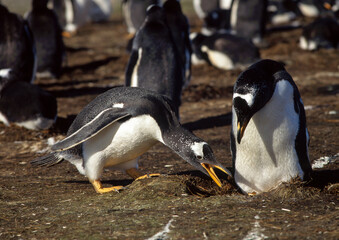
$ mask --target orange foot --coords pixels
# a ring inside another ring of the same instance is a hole
[[[127,169],[126,172],[127,174],[136,180],[139,180],[152,177],[158,177],[162,174],[157,173],[153,174],[146,174],[144,175],[135,168],[130,168],[132,169]]]
[[[101,182],[99,180],[95,180],[91,181],[90,179],[90,181],[92,184],[96,192],[101,194],[104,193],[110,192],[113,191],[120,192],[118,191],[124,189],[124,187],[122,186],[115,186],[111,187],[103,188]]]

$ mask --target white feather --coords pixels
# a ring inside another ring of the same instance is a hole
[[[138,59],[135,66],[134,66],[132,75],[131,80],[131,87],[138,87],[138,70],[142,56],[142,48],[139,48],[138,51]]]
[[[121,164],[129,162],[135,159],[145,152],[156,143],[159,141],[163,142],[160,128],[155,120],[149,115],[143,115],[129,119],[122,123],[116,123],[111,125],[90,139],[83,143],[83,156],[86,176],[91,180],[95,180],[99,179],[104,168],[117,166],[121,168]]]
[[[234,64],[232,60],[224,53],[217,51],[215,51],[210,49],[206,46],[202,46],[201,50],[207,54],[210,61],[212,65],[218,68],[226,70],[230,70],[234,68]]]

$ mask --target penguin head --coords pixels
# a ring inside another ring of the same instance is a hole
[[[275,81],[274,74],[279,71],[285,70],[282,64],[271,60],[261,60],[251,66],[246,70],[240,74],[234,86],[233,95],[233,106],[235,113],[237,116],[237,141],[240,145],[241,140],[243,136],[248,123],[254,114],[264,107],[266,103],[270,100],[274,92],[275,85]]]
[[[207,143],[196,137],[196,139],[192,141],[186,141],[182,144],[180,144],[180,149],[176,152],[185,160],[194,167],[207,175],[209,175],[220,188],[222,185],[220,180],[212,168],[216,168],[222,171],[231,176],[233,175],[215,159],[213,152],[211,148]]]
[[[181,13],[182,11],[181,7],[180,2],[179,0],[168,0],[164,3],[163,8],[166,11],[164,12],[173,13]]]
[[[35,9],[43,9],[47,8],[47,6],[48,0],[33,0],[32,3],[32,8]]]

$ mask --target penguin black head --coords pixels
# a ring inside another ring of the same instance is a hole
[[[33,0],[32,3],[32,8],[36,10],[39,9],[46,9],[47,7],[48,0]]]
[[[220,187],[222,186],[221,182],[215,173],[213,168],[216,168],[224,172],[230,176],[232,176],[232,174],[218,162],[215,158],[212,150],[210,146],[205,142],[201,139],[197,137],[187,130],[180,127],[180,132],[186,134],[175,135],[169,136],[169,141],[165,144],[171,148],[186,161],[197,169],[209,176],[213,179],[216,184]],[[178,130],[173,132],[179,132]]]
[[[237,126],[237,140],[240,145],[240,143],[247,125],[254,114],[258,111],[265,106],[265,104],[269,101],[273,94],[275,86],[274,74],[279,71],[283,71],[285,70],[282,64],[275,61],[266,59],[267,60],[262,60],[256,63],[251,66],[245,71],[240,74],[234,86],[233,95],[233,106],[238,119]]]
[[[181,7],[180,2],[179,0],[168,0],[164,3],[163,7],[166,12],[172,12],[177,13],[177,12],[181,13],[182,11]]]

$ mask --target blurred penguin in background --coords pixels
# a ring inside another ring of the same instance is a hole
[[[334,18],[330,17],[320,17],[313,22],[303,28],[302,36],[300,37],[299,44],[300,48],[307,50],[312,51],[316,50],[320,48],[330,49],[337,48],[339,44],[339,23]]]
[[[181,57],[173,40],[170,29],[167,24],[166,15],[163,9],[156,5],[151,5],[147,11],[146,19],[134,38],[133,43],[132,52],[128,64],[126,72],[126,86],[139,87],[151,90],[167,96],[172,100],[176,108],[176,112],[178,115],[178,109],[181,103],[181,93],[184,80],[183,78]]]
[[[231,14],[230,21],[231,29],[232,33],[245,38],[251,39],[256,46],[262,46],[263,42],[263,36],[265,32],[267,16],[267,10],[268,0],[234,0],[231,9]]]
[[[34,39],[31,31],[26,21],[21,17],[15,14],[8,11],[7,8],[0,4],[0,71],[7,76],[8,71],[11,70],[19,80],[31,83],[35,80],[35,76],[37,64],[36,57],[36,51],[34,43]],[[10,81],[10,78],[5,77]],[[4,80],[1,82],[8,81]]]
[[[195,65],[201,64],[206,62],[215,67],[223,70],[242,69],[242,70],[260,59],[260,54],[258,49],[250,40],[234,35],[227,33],[220,33],[218,32],[211,35],[205,35],[201,33],[191,33],[192,47],[193,48],[192,63]]]
[[[27,20],[32,31],[34,36],[37,52],[38,61],[37,74],[38,77],[48,77],[59,78],[61,74],[63,58],[65,54],[65,49],[62,37],[62,30],[60,26],[56,15],[53,10],[48,9],[47,6],[48,0],[32,0],[32,9],[27,16]]]
[[[36,61],[34,41],[33,37],[27,22],[15,14],[10,13],[5,7],[0,4],[0,96],[0,121],[8,126],[12,123],[30,129],[38,130],[50,128],[56,120],[57,114],[57,106],[56,99],[50,94],[44,91],[37,86],[31,84],[35,77],[36,65]]]
[[[99,22],[108,21],[112,13],[112,4],[111,0],[92,0],[90,6],[90,18],[92,22]]]
[[[125,22],[127,26],[127,30],[130,34],[134,35],[143,23],[146,17],[147,8],[151,5],[156,5],[161,6],[161,0],[123,0],[122,5],[122,9]]]
[[[189,84],[191,76],[191,57],[192,51],[190,39],[189,37],[190,31],[189,23],[187,18],[182,12],[181,6],[179,0],[167,0],[163,6],[166,16],[167,23],[169,27],[175,44],[181,56],[181,61],[183,76],[184,82],[184,86],[187,86]]]

